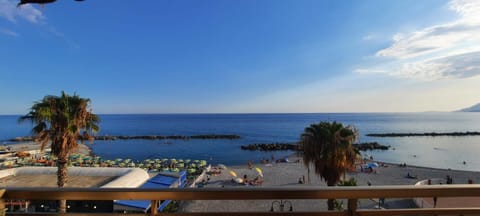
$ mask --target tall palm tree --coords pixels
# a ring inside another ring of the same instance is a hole
[[[32,132],[35,136],[35,140],[41,144],[41,150],[44,150],[48,143],[50,143],[51,151],[57,158],[57,184],[59,188],[64,187],[67,182],[67,166],[69,153],[78,147],[78,139],[82,142],[86,140],[93,141],[93,136],[90,134],[96,132],[100,129],[97,124],[100,120],[98,116],[92,113],[89,107],[90,99],[82,98],[75,94],[71,96],[62,91],[61,96],[45,96],[42,100],[35,102],[30,109],[29,113],[19,118],[20,122],[28,120],[34,124]],[[66,201],[61,199],[58,211],[62,213],[66,212]]]
[[[328,186],[335,186],[340,180],[346,171],[348,169],[354,166],[355,159],[357,154],[352,144],[357,139],[357,133],[356,129],[350,126],[344,127],[341,123],[333,122],[321,122],[317,124],[313,124],[306,128],[301,136],[300,146],[303,151],[303,159],[305,166],[309,167],[313,165],[315,173],[325,180]],[[329,211],[334,209],[334,199],[329,199],[327,203]]]

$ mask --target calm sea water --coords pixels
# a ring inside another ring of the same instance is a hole
[[[101,115],[101,128],[100,135],[186,135],[209,134],[238,134],[243,138],[236,140],[138,140],[114,141],[97,141],[91,146],[94,153],[106,159],[129,158],[140,160],[148,158],[164,158],[205,159],[211,163],[238,164],[244,164],[249,160],[259,160],[263,158],[271,158],[272,153],[276,159],[294,153],[289,151],[266,152],[241,150],[239,146],[254,143],[290,142],[298,141],[300,135],[306,126],[321,121],[335,121],[353,125],[360,130],[360,142],[376,141],[383,144],[392,146],[392,150],[365,152],[376,160],[430,167],[480,171],[480,136],[450,137],[407,137],[389,138],[365,137],[366,133],[433,132],[480,131],[480,113],[337,113],[322,113],[320,114],[163,114],[141,115]],[[0,140],[5,140],[18,136],[28,136],[31,128],[31,123],[17,124],[18,116],[0,116]]]

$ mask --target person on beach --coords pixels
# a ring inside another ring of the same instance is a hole
[[[253,161],[251,160],[250,159],[247,163],[249,169],[253,169]]]
[[[263,184],[263,180],[260,180],[260,178],[258,175],[257,177],[250,181],[249,184],[253,186],[261,185]]]

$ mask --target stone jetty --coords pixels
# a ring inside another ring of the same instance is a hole
[[[262,143],[258,144],[251,144],[243,146],[241,146],[241,149],[244,150],[250,150],[255,151],[253,150],[268,151],[288,150],[297,150],[298,146],[296,143]]]
[[[391,147],[389,146],[384,145],[377,143],[379,142],[365,142],[367,143],[363,143],[353,144],[353,148],[354,147],[360,151],[375,150],[387,150]]]
[[[300,150],[299,147],[298,143],[262,143],[258,144],[252,144],[240,146],[242,150],[249,150],[253,151],[257,150],[262,151],[269,151],[290,150],[294,150],[292,151]],[[376,150],[387,150],[391,147],[389,146],[383,145],[376,142],[366,142],[368,143],[363,143],[353,144],[353,147],[357,148],[359,151]]]

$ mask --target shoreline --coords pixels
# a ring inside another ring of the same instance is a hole
[[[23,151],[40,150],[40,145],[35,142],[19,142],[21,143],[9,144],[4,144],[5,147],[8,146],[12,148],[12,151]],[[476,174],[480,174],[480,171],[465,170],[455,169],[449,169],[432,167],[407,164],[406,168],[421,169],[426,169],[434,171],[447,172],[462,172]],[[86,143],[79,143],[77,147],[79,148],[70,153],[76,153],[91,156],[95,156],[95,155],[91,147]],[[399,163],[395,163],[375,160],[366,160],[365,159],[366,163],[371,163],[375,162],[379,164],[383,164],[394,167],[399,167],[400,169]],[[302,158],[296,155],[298,153],[293,153],[287,156],[291,162]],[[230,167],[241,167],[246,166],[243,164],[235,164]],[[254,161],[255,164],[261,164],[258,162]],[[49,148],[48,144],[45,148]],[[246,159],[245,164],[248,163]],[[404,168],[406,167],[401,167]]]

